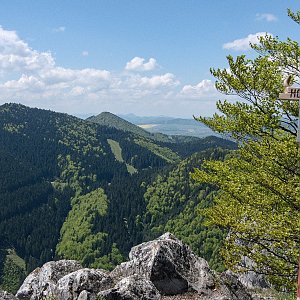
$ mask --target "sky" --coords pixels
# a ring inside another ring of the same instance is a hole
[[[257,54],[249,47],[249,42],[255,42],[260,35],[271,34],[284,40],[288,37],[299,41],[300,27],[287,16],[287,7],[295,11],[300,10],[300,0],[209,0],[75,0],[0,0],[0,105],[7,102],[21,103],[28,106],[53,110],[83,117],[107,111],[117,114],[127,114],[132,113],[142,116],[152,116],[161,115],[190,118],[194,115],[210,116],[216,111],[215,102],[226,97],[217,92],[214,86],[215,80],[210,73],[210,68],[227,68],[226,56],[246,54],[251,59]]]

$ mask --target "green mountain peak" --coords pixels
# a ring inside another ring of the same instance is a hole
[[[150,133],[136,125],[133,124],[125,120],[120,117],[109,112],[103,112],[95,116],[93,116],[86,119],[88,121],[102,125],[106,126],[111,127],[138,135],[155,141],[164,142],[171,142],[172,138],[166,135],[162,134],[154,134]]]

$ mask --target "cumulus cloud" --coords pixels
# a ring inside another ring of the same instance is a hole
[[[111,75],[109,71],[90,68],[80,69],[76,69],[64,68],[56,65],[55,60],[50,52],[39,52],[30,48],[28,44],[19,38],[16,32],[5,30],[0,26],[0,65],[2,78],[14,76],[19,78],[9,80],[1,84],[2,94],[7,96],[5,97],[23,98],[25,94],[29,97],[34,97],[38,94],[41,99],[57,95],[64,97],[93,93],[101,89],[106,89],[110,86],[111,80]],[[36,95],[33,95],[34,91]]]
[[[225,43],[223,46],[223,49],[230,49],[238,51],[245,50],[243,51],[251,49],[250,44],[250,43],[255,44],[255,43],[259,43],[259,37],[272,34],[265,32],[259,32],[254,34],[249,34],[247,37],[235,40],[232,42]]]
[[[138,57],[134,57],[132,60],[126,63],[125,70],[132,71],[149,71],[154,69],[157,67],[157,63],[155,59],[154,58],[150,58],[148,62],[144,62],[145,60],[144,58]]]
[[[104,81],[110,81],[110,72],[105,70],[100,70],[88,68],[79,70],[73,69],[68,69],[60,67],[57,67],[42,73],[40,75],[44,82],[50,85],[55,84],[61,82],[72,84],[89,85],[100,85]]]
[[[1,86],[12,90],[25,91],[23,90],[37,91],[37,90],[41,91],[45,86],[45,85],[42,81],[35,77],[26,75],[23,74],[20,79],[16,80],[11,80],[6,82]]]
[[[196,85],[186,85],[182,88],[181,93],[181,95],[187,96],[193,98],[198,98],[202,96],[212,94],[216,94],[216,90],[213,82],[210,80],[204,79],[206,80],[203,80]]]
[[[50,52],[39,52],[32,49],[23,41],[19,38],[15,31],[8,31],[0,27],[0,67],[2,71],[17,71],[21,70],[32,71],[38,70],[42,68],[48,68],[54,66],[54,60]]]
[[[66,68],[57,65],[54,58],[50,52],[39,52],[30,48],[28,44],[21,39],[19,37],[15,31],[10,31],[0,28],[0,65],[4,82],[0,83],[0,87],[3,97],[15,99],[31,99],[38,98],[42,101],[59,101],[53,99],[55,98],[61,101],[73,101],[77,98],[81,101],[94,101],[106,99],[120,98],[129,99],[141,99],[146,96],[155,95],[159,95],[163,97],[167,94],[175,92],[173,90],[179,83],[174,74],[168,73],[146,77],[135,72],[121,73],[114,73],[104,70],[91,68],[77,69]],[[142,58],[135,58],[127,64],[127,70],[140,70],[145,71],[154,69],[157,65],[156,60],[151,57],[148,62]],[[83,51],[82,54],[87,56],[87,51]],[[9,80],[5,81],[6,76]]]
[[[140,112],[147,107],[157,107],[158,113],[164,113],[160,110],[163,106],[169,115],[172,110],[176,111],[176,105],[186,107],[184,103],[190,99],[205,97],[213,88],[212,81],[204,80],[195,86],[191,85],[182,86],[174,74],[170,73],[156,74],[147,76],[137,71],[147,71],[154,70],[158,65],[155,59],[151,57],[147,62],[144,58],[136,57],[126,64],[125,69],[129,72],[116,72],[94,68],[72,69],[57,65],[52,53],[48,51],[42,52],[33,49],[13,31],[6,30],[0,27],[0,79],[1,101],[17,101],[26,105],[52,109],[70,113],[87,111],[88,112],[100,112],[104,110],[111,110],[111,107],[120,108],[135,112],[139,106]]]
[[[270,13],[257,13],[256,16],[256,20],[261,21],[274,22],[278,20],[276,16]]]
[[[163,75],[158,75],[150,77],[142,77],[140,80],[140,85],[145,87],[152,88],[162,87],[169,86],[174,86],[179,84],[179,81],[176,80],[174,75],[170,73],[167,73]]]

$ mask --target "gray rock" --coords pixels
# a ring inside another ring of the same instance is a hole
[[[19,299],[25,300],[30,299],[38,299],[34,297],[36,296],[36,294],[35,290],[40,286],[38,277],[40,270],[40,268],[37,268],[29,274],[25,279],[23,283],[19,289],[16,294],[16,297]]]
[[[40,268],[35,269],[34,271],[29,274],[18,291],[16,295],[17,299],[28,300],[38,300],[46,298],[50,298],[55,295],[57,291],[57,287],[56,285],[59,279],[70,273],[82,268],[79,262],[72,260],[61,260],[56,262],[52,261],[45,264]]]
[[[248,271],[248,272],[241,273],[237,275],[239,279],[247,288],[252,289],[260,288],[264,289],[269,288],[271,287],[264,275],[260,274],[255,273],[257,272],[252,271]],[[252,270],[255,269],[255,264],[251,259],[247,257],[243,257],[241,264],[244,269]]]
[[[0,291],[0,299],[3,300],[17,300],[17,298],[13,295],[5,291],[1,290]]]
[[[16,295],[17,299],[30,300],[54,299],[59,300],[97,300],[101,299],[112,300],[161,300],[161,294],[170,295],[182,294],[190,289],[198,292],[199,299],[206,300],[245,300],[272,299],[266,298],[252,297],[236,275],[228,271],[218,276],[211,271],[206,261],[196,256],[188,246],[184,244],[170,233],[166,233],[155,240],[133,247],[129,255],[130,261],[123,263],[115,268],[111,273],[98,269],[85,269],[76,261],[65,260],[48,262],[28,275]],[[16,299],[15,297],[4,292],[0,291],[0,299],[7,300]]]
[[[109,275],[105,271],[97,269],[86,269],[81,269],[71,273],[65,276],[58,281],[57,286],[56,299],[59,300],[90,299],[99,292],[107,289],[113,287],[113,282]]]
[[[219,292],[222,296],[221,300],[225,299],[232,300],[251,300],[253,299],[251,295],[246,289],[244,285],[240,282],[237,276],[230,272],[222,272],[220,276],[220,281]],[[219,298],[214,299],[219,300]]]
[[[159,292],[151,281],[147,280],[146,278],[135,275],[124,278],[118,282],[114,288],[104,291],[100,292],[97,297],[107,300],[160,300],[161,296]]]
[[[184,244],[169,232],[156,239],[156,240],[141,244],[132,248],[129,255],[130,261],[123,263],[115,268],[111,273],[112,277],[117,280],[129,276],[136,274],[142,276],[151,281],[162,294],[170,295],[182,293],[186,291],[191,287],[198,292],[205,295],[210,293],[215,284],[213,274],[205,260],[196,256],[187,245]]]
[[[88,291],[85,290],[81,292],[77,299],[78,300],[100,300],[96,298],[98,297],[97,296],[93,294],[88,292]]]

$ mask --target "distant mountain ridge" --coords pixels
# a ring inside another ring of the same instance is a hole
[[[148,138],[152,140],[163,142],[168,142],[172,141],[172,138],[162,134],[153,134],[135,125],[128,121],[123,119],[120,117],[109,112],[103,112],[95,116],[92,116],[86,119],[88,121],[102,125],[112,127],[121,130],[133,133],[143,137]]]
[[[188,119],[163,116],[149,116],[143,117],[137,116],[133,114],[128,114],[126,115],[119,115],[124,119],[140,127],[153,134],[161,133],[170,136],[175,136],[179,135],[184,136],[189,136],[201,138],[209,136],[221,136],[214,132],[209,128],[201,123],[197,121],[192,118]]]
[[[170,116],[138,116],[134,114],[125,114],[123,115],[117,115],[121,118],[127,121],[136,125],[151,124],[170,124],[177,123],[175,124],[181,123],[187,125],[195,124],[199,124],[200,123],[192,118],[168,117]]]
[[[134,114],[130,113],[132,114],[122,114],[118,115],[118,116],[127,121],[136,125],[149,124],[155,124],[164,123],[168,121],[171,121],[177,118],[165,116],[138,116]]]

